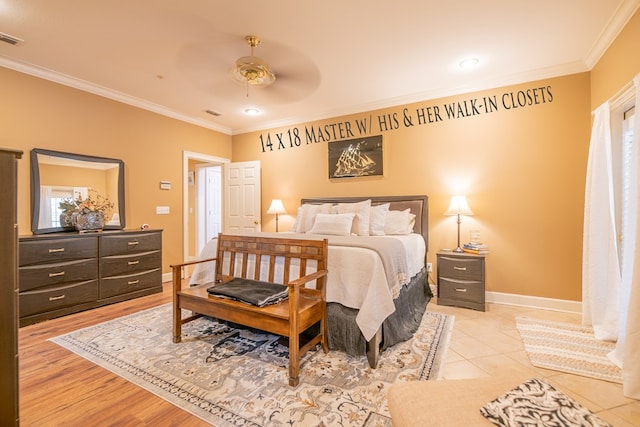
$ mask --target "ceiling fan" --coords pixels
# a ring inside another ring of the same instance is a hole
[[[240,82],[255,86],[267,86],[273,83],[277,79],[273,71],[272,71],[266,61],[261,58],[254,56],[254,48],[260,44],[260,39],[254,35],[247,35],[245,39],[251,50],[251,55],[242,57],[237,60],[233,74],[236,79]]]

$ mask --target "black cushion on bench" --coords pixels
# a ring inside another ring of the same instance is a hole
[[[213,296],[229,298],[257,306],[259,307],[280,302],[288,297],[288,287],[284,285],[273,283],[241,278],[235,278],[223,284],[218,285],[207,288],[207,292]]]

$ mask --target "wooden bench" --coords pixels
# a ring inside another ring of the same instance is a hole
[[[171,266],[173,275],[173,342],[181,342],[181,325],[204,315],[287,337],[289,341],[289,385],[297,386],[299,381],[300,358],[319,343],[324,351],[328,353],[326,302],[326,271],[328,245],[327,240],[308,240],[219,234],[217,245],[217,257],[194,261]],[[241,278],[288,285],[288,298],[275,304],[260,307],[234,300],[210,295],[206,290],[214,283],[182,288],[183,267],[203,262],[215,262],[215,284],[222,284],[234,278]],[[319,332],[301,345],[300,334],[319,322]],[[308,274],[308,263],[315,259],[316,271]],[[182,309],[191,310],[194,314],[182,319]],[[260,277],[261,265],[264,273],[265,265],[269,265],[267,277]],[[306,284],[315,280],[315,288],[306,288]]]

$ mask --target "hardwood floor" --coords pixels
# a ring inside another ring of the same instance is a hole
[[[22,426],[180,426],[188,427],[205,426],[209,424],[116,375],[47,340],[59,335],[171,301],[170,283],[166,283],[162,294],[156,294],[24,327],[19,330],[20,417]]]

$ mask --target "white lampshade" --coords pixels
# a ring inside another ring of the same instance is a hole
[[[271,204],[266,213],[269,214],[286,214],[286,211],[283,204],[282,200],[278,199],[272,199]]]
[[[452,197],[450,204],[447,210],[443,215],[474,215],[470,208],[464,195],[457,195]]]

